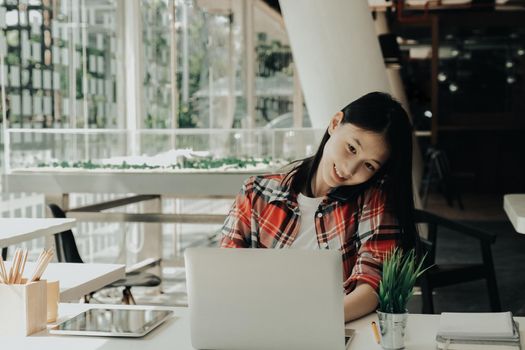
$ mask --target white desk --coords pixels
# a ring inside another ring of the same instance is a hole
[[[50,335],[45,331],[26,337],[0,337],[0,343],[7,348],[15,348],[47,350],[68,350],[72,349],[79,350],[103,350],[107,349],[116,350],[150,349],[161,350],[166,349],[191,350],[190,330],[188,308],[151,307],[150,308],[173,309],[177,318],[168,321],[143,338],[136,339],[91,337],[65,336]],[[428,315],[410,314],[408,322],[406,340],[406,350],[435,350],[435,335],[439,321],[439,315]],[[350,350],[370,350],[381,349],[380,345],[375,343],[370,326],[371,320],[377,320],[375,313],[364,318],[347,324],[348,328],[356,329],[356,335],[350,346]],[[60,304],[59,313],[59,322],[95,305],[89,304]],[[522,347],[525,346],[525,317],[518,317],[516,321],[520,323],[522,343]],[[124,306],[129,308],[133,308],[138,306]]]
[[[504,209],[514,227],[517,232],[525,234],[525,194],[508,194],[504,196]]]
[[[60,301],[63,302],[77,301],[85,295],[97,290],[113,282],[125,277],[125,265],[119,264],[87,264],[65,263],[50,263],[42,276],[42,279],[53,280],[60,280]],[[30,277],[34,270],[35,262],[29,262],[26,264],[24,276]],[[9,269],[11,263],[6,261],[6,268]]]
[[[246,178],[252,175],[266,173],[276,169],[269,168],[264,170],[230,171],[226,172],[220,171],[200,171],[174,172],[144,171],[99,171],[79,170],[74,172],[57,169],[53,171],[14,171],[10,174],[3,176],[5,192],[34,192],[47,194],[82,193],[89,193],[156,194],[178,196],[235,196]],[[208,186],[202,184],[214,184]]]
[[[37,218],[0,218],[0,247],[4,247],[41,237],[48,236],[73,228],[75,225],[76,219]]]
[[[406,350],[436,350],[435,338],[439,323],[440,315],[409,314],[405,339]],[[371,321],[378,323],[377,317],[374,313],[361,319],[347,324],[347,328],[352,328],[356,330],[356,336],[351,343],[350,350],[365,350],[382,350],[381,346],[375,342],[371,328]],[[520,326],[521,345],[523,349],[525,345],[525,333],[523,329],[525,325],[525,317],[515,317]]]

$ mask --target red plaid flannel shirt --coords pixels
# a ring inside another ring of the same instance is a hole
[[[322,202],[316,212],[315,223],[319,249],[337,249],[341,251],[343,269],[344,289],[347,294],[354,289],[358,281],[368,283],[377,291],[381,277],[382,262],[385,256],[397,243],[397,239],[400,229],[395,218],[385,205],[385,195],[382,189],[383,180],[367,190],[354,201],[340,201],[326,197]],[[236,198],[222,229],[221,247],[230,248],[285,248],[291,245],[299,231],[300,213],[297,201],[297,194],[292,192],[289,186],[281,184],[285,174],[273,174],[247,178]]]

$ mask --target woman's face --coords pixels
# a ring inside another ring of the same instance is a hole
[[[341,123],[343,116],[343,112],[338,112],[332,119],[328,128],[330,136],[324,148],[321,160],[312,184],[312,191],[316,197],[325,195],[333,188],[341,186],[361,184],[371,178],[385,163],[388,159],[389,155],[389,149],[383,135],[362,129],[349,123]]]

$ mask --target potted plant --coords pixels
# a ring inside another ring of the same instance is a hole
[[[413,288],[418,277],[422,275],[428,269],[423,269],[424,258],[418,263],[414,249],[405,254],[401,249],[395,248],[386,256],[383,262],[382,278],[380,283],[378,296],[379,300],[379,306],[377,311],[381,335],[381,344],[383,348],[391,350],[404,348],[404,336],[408,315],[406,307],[407,303],[413,294]]]

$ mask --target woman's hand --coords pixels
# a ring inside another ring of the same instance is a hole
[[[369,284],[365,283],[358,282],[358,283],[355,289],[344,297],[344,307],[345,323],[355,319],[368,314],[374,311],[378,304],[378,300],[377,295],[374,289]]]

